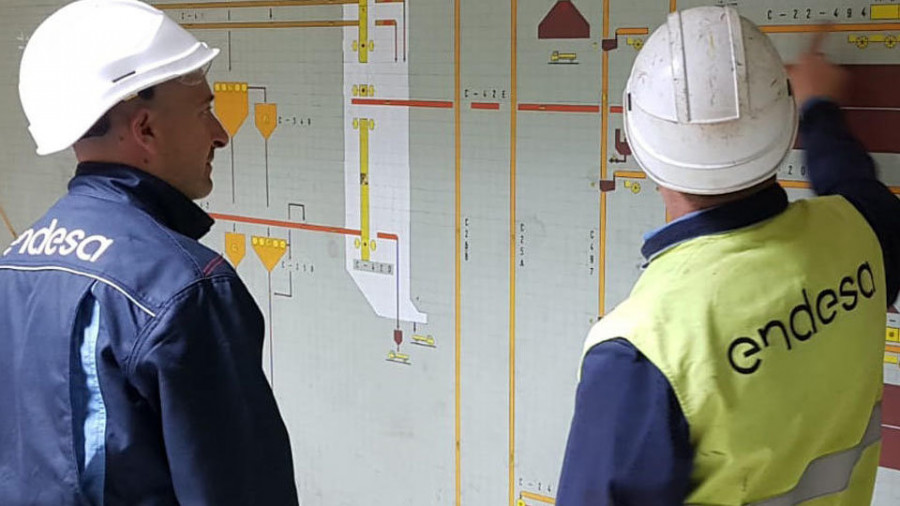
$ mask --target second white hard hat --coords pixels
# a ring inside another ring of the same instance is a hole
[[[20,68],[19,94],[24,111],[30,124],[29,129],[37,145],[37,154],[44,155],[60,151],[72,146],[104,114],[118,103],[151,86],[191,73],[209,63],[220,52],[202,43],[159,10],[137,0],[79,0],[59,9],[42,23],[31,37],[24,52]]]
[[[747,188],[765,180],[773,175],[793,144],[797,126],[797,113],[784,65],[768,37],[731,7],[699,7],[670,14],[666,23],[650,36],[635,61],[624,94],[624,120],[627,138],[637,161],[647,174],[661,186],[690,194],[724,194]]]

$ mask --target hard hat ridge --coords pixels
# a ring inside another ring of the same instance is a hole
[[[771,177],[793,144],[797,123],[797,113],[783,64],[768,37],[731,7],[699,7],[670,14],[666,23],[655,31],[644,45],[634,64],[623,96],[625,132],[635,158],[648,175],[662,186],[686,193],[701,194],[724,194],[748,188]]]

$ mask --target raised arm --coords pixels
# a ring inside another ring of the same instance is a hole
[[[874,161],[850,131],[838,105],[843,97],[849,81],[849,75],[845,70],[829,61],[820,51],[824,33],[816,34],[810,49],[789,69],[792,86],[797,102],[801,109],[800,137],[813,190],[820,195],[840,195],[847,199],[865,218],[874,231],[882,247],[886,276],[887,295],[889,303],[893,303],[900,288],[900,201],[877,177]]]

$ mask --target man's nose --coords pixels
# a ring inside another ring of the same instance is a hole
[[[218,118],[214,118],[215,123],[214,127],[213,136],[213,144],[215,148],[221,148],[226,146],[230,140],[227,132]]]

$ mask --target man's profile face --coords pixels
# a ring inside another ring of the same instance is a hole
[[[206,197],[212,190],[211,165],[215,149],[223,147],[228,143],[228,135],[214,114],[212,108],[213,95],[205,77],[200,76],[194,83],[176,79],[157,86],[152,106],[158,117],[159,154],[161,165],[161,172],[159,176],[192,200]]]

